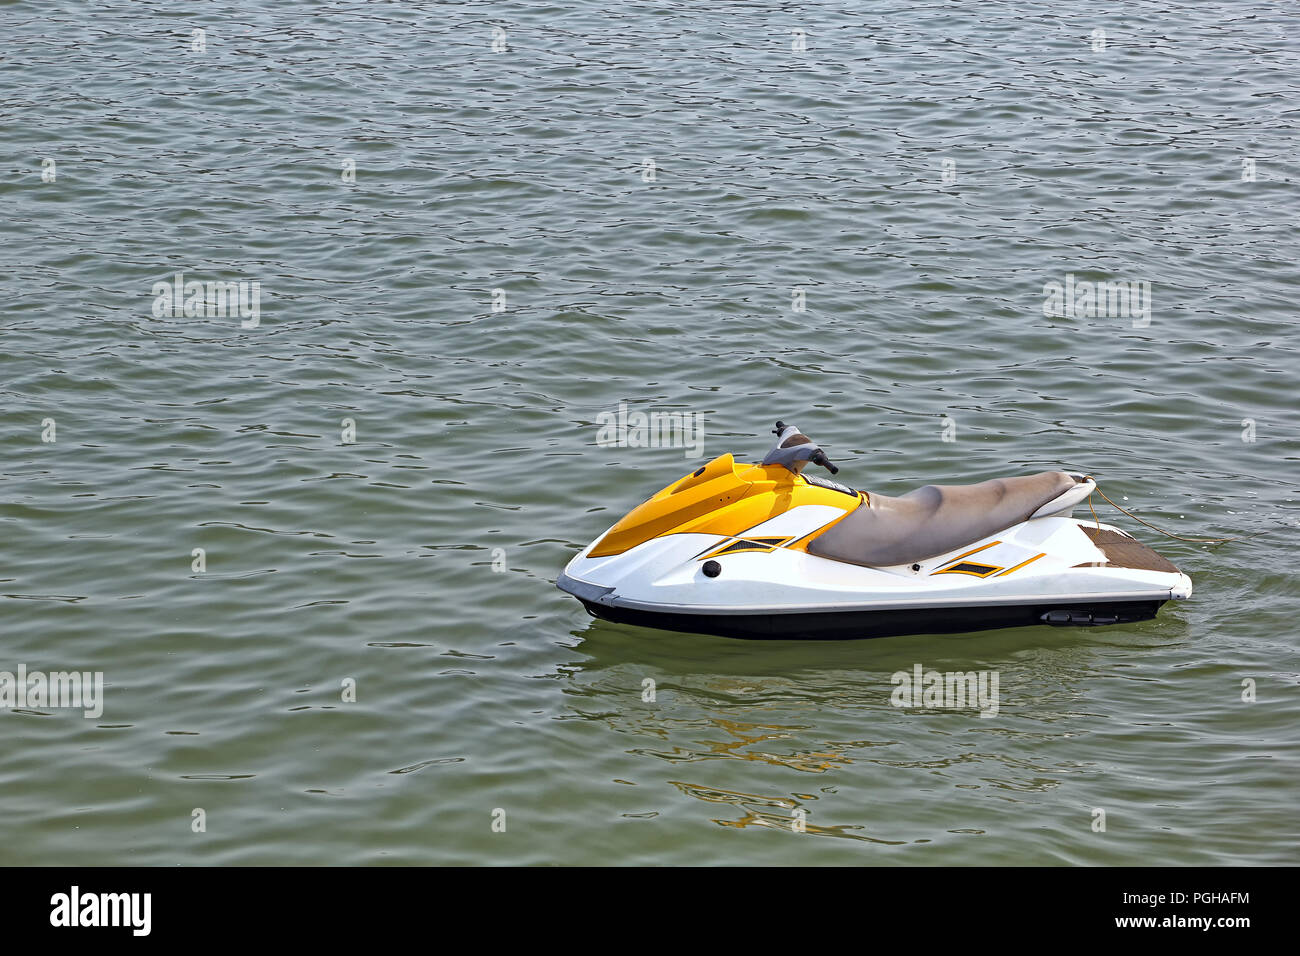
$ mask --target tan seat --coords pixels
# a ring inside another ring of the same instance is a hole
[[[1065,472],[1053,471],[1028,476],[997,479],[970,485],[928,485],[897,498],[870,493],[869,500],[808,544],[808,553],[856,565],[883,567],[913,563],[952,551],[999,532],[1029,518],[1038,509],[1075,486],[1076,480]]]

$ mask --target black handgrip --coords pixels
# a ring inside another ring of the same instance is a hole
[[[838,474],[839,468],[832,463],[820,449],[809,458],[813,463],[823,466],[833,475]]]
[[[786,426],[784,422],[778,420],[776,423],[776,426],[772,433],[778,436],[785,430]]]

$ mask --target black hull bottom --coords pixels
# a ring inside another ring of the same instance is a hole
[[[583,602],[591,614],[602,619],[659,629],[750,639],[811,640],[840,640],[923,634],[944,634],[1033,625],[1090,626],[1133,622],[1153,619],[1164,600],[1137,602],[1085,602],[1074,604],[1055,603],[1038,605],[918,609],[902,609],[743,615],[721,615],[648,612]]]

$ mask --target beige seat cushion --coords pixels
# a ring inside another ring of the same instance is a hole
[[[960,548],[1026,520],[1034,511],[1076,485],[1075,479],[1062,471],[1051,471],[1028,476],[997,479],[970,485],[928,485],[897,498],[874,494],[854,511],[808,544],[809,553],[852,564],[876,567],[915,563]]]

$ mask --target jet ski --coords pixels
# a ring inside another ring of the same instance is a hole
[[[839,473],[820,446],[794,426],[776,422],[776,444],[759,464],[738,463],[730,453],[717,457],[635,508],[569,561],[556,583],[598,618],[656,628],[742,638],[835,639],[960,632],[1028,625],[1101,625],[1151,620],[1166,601],[1190,597],[1193,582],[1178,568],[1119,528],[1070,516],[1097,487],[1090,476],[1051,471],[963,485],[927,485],[896,498],[857,490],[805,471],[811,464]]]

